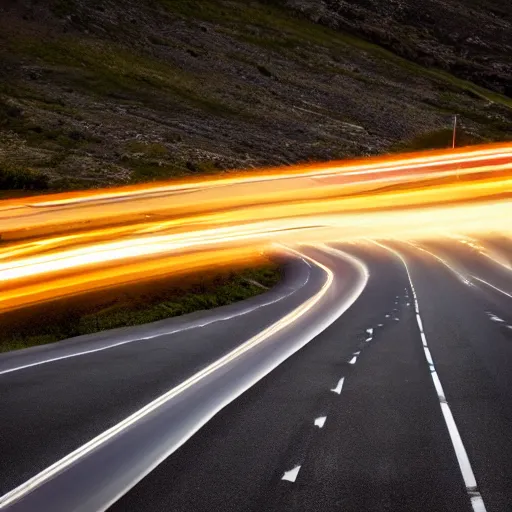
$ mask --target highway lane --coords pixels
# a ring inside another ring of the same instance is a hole
[[[509,297],[474,279],[477,275],[494,286],[507,287],[507,270],[467,245],[449,238],[438,242],[388,243],[380,246],[370,242],[340,246],[367,264],[370,276],[367,286],[349,310],[301,349],[219,411],[198,432],[159,465],[112,506],[110,510],[242,511],[323,510],[376,511],[508,511],[512,500],[512,438],[512,318]],[[9,490],[240,343],[311,297],[325,284],[325,270],[296,261],[281,289],[223,310],[149,327],[155,333],[182,327],[187,331],[147,340],[152,350],[135,341],[104,350],[105,343],[143,337],[146,327],[100,335],[4,357],[3,371],[61,356],[68,358],[0,375],[2,389],[1,450],[10,463],[1,480]],[[150,428],[103,452],[103,457],[81,460],[67,472],[7,509],[11,510],[99,510],[93,490],[104,492],[94,479],[117,481],[116,471],[129,473],[152,433]],[[309,256],[334,269],[342,285],[316,313],[344,298],[355,269],[327,249],[307,249]],[[178,413],[189,411],[187,403],[171,410],[155,431],[173,430]],[[293,344],[319,318],[311,317],[279,341]],[[215,386],[208,385],[200,400],[209,401]],[[262,299],[272,303],[240,316],[236,314],[259,306]],[[210,316],[214,321],[201,328],[193,327]],[[150,455],[162,455],[162,445],[156,445]],[[73,357],[67,356],[98,348],[103,350]],[[500,246],[505,253],[508,247],[502,239]],[[280,302],[272,301],[295,291]],[[242,367],[242,375],[253,366]],[[233,318],[218,322],[219,316]]]
[[[348,250],[364,260],[370,269],[370,282],[352,308],[307,346],[222,411],[197,434],[114,505],[110,510],[242,511],[273,510],[350,511],[508,511],[512,502],[512,438],[512,336],[509,298],[465,282],[441,262],[407,244],[390,244],[406,261],[414,291],[402,261],[384,248],[351,246]],[[440,247],[456,264],[460,249],[450,240]],[[499,307],[503,322],[496,321],[488,312]],[[419,324],[415,309],[415,292],[421,317]],[[473,263],[481,269],[486,265],[480,261]]]
[[[1,451],[10,464],[3,468],[2,483],[4,492],[21,485],[13,496],[22,498],[11,504],[13,493],[0,497],[0,505],[13,510],[31,510],[35,507],[56,511],[101,509],[152,468],[165,453],[169,454],[221,407],[232,400],[306,343],[333,321],[357,298],[366,281],[366,271],[360,263],[337,252],[300,249],[310,255],[290,265],[284,282],[273,291],[240,304],[199,315],[192,319],[169,320],[145,327],[118,331],[108,337],[112,346],[105,347],[105,335],[92,336],[4,357],[0,382],[2,388]],[[150,403],[154,404],[144,414],[127,422],[128,414],[137,414]],[[176,330],[176,323],[183,328],[173,334],[162,334],[162,328]],[[44,470],[52,463],[57,463],[55,474]],[[34,491],[26,494],[35,482],[41,485]],[[84,442],[92,446],[84,454]],[[111,433],[105,438],[104,431],[110,428]]]

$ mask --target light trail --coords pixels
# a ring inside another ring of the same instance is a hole
[[[0,233],[5,242],[0,248],[0,311],[109,286],[254,258],[271,243],[305,243],[338,240],[352,241],[367,238],[423,239],[444,233],[481,234],[491,231],[508,231],[512,208],[512,147],[511,143],[471,148],[277,169],[204,180],[19,199],[0,202]]]

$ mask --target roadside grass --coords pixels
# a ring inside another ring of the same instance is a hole
[[[49,179],[47,175],[37,170],[28,168],[4,161],[0,161],[0,199],[2,196],[2,192],[7,190],[14,191],[47,191],[49,187]]]
[[[437,130],[426,132],[409,139],[401,141],[395,144],[388,149],[388,153],[395,153],[415,151],[451,148],[453,141],[453,130],[450,128],[442,128]],[[456,146],[461,147],[481,144],[486,141],[469,133],[459,126],[456,137]],[[506,140],[503,134],[496,132],[489,132],[489,140],[496,142]]]
[[[281,278],[281,270],[278,264],[270,262],[262,264],[253,268],[240,268],[232,270],[216,271],[191,276],[187,275],[180,278],[161,280],[113,290],[57,301],[39,306],[4,314],[3,327],[0,337],[0,352],[20,349],[54,342],[76,336],[127,326],[140,325],[201,310],[206,310],[234,303],[255,296],[276,285]]]

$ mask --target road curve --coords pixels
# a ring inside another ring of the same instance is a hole
[[[245,302],[208,313],[198,314],[145,326],[78,338],[73,341],[23,351],[0,357],[0,381],[3,404],[1,451],[9,457],[10,465],[2,479],[4,495],[0,499],[0,508],[14,510],[104,510],[179,447],[215,414],[315,337],[340,316],[357,298],[366,284],[368,276],[365,266],[355,258],[327,247],[323,249],[301,249],[294,264],[289,264],[284,282],[271,292]],[[18,431],[20,423],[31,424],[25,432]],[[15,445],[24,447],[21,453]]]
[[[512,328],[509,298],[473,278],[477,277],[508,290],[503,273],[496,283],[496,266],[491,260],[449,239],[436,244],[372,243],[343,247],[366,263],[370,271],[369,283],[353,306],[324,332],[222,411],[182,447],[110,508],[112,512],[132,510],[199,512],[215,510],[234,511],[413,511],[502,512],[510,509],[512,493],[509,476],[512,471]]]
[[[480,238],[451,236],[432,242],[370,242],[299,249],[305,254],[289,265],[283,284],[265,295],[220,310],[108,333],[0,357],[2,412],[0,420],[0,451],[9,464],[2,468],[2,509],[28,511],[150,511],[209,512],[305,511],[506,512],[512,503],[512,314],[512,239],[503,236]],[[45,470],[58,462],[51,479]]]

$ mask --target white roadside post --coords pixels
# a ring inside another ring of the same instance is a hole
[[[456,141],[457,120],[457,114],[454,115],[453,128],[453,133],[452,148],[455,149]]]

